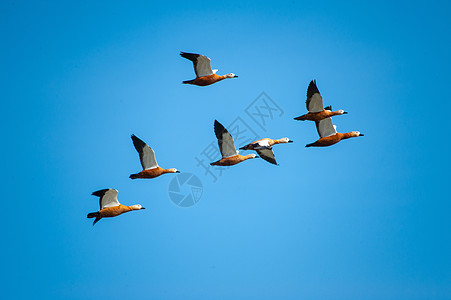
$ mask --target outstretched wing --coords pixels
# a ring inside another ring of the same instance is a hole
[[[235,147],[233,138],[232,137],[229,132],[225,129],[223,125],[221,124],[216,120],[215,120],[214,124],[214,128],[215,134],[218,140],[218,144],[223,158],[234,156],[238,154],[238,152]]]
[[[336,126],[332,124],[332,120],[329,116],[329,118],[324,119],[316,123],[317,130],[320,137],[321,138],[322,138],[333,135],[337,133],[336,128]]]
[[[92,195],[100,197],[99,203],[100,205],[100,209],[103,209],[109,207],[119,206],[120,204],[117,198],[118,192],[116,189],[104,189],[92,193]]]
[[[188,53],[182,52],[179,54],[183,57],[188,59],[192,61],[194,66],[195,72],[197,77],[201,77],[210,75],[214,74],[218,70],[213,71],[211,67],[211,60],[207,57],[203,55],[192,53]]]
[[[272,164],[278,165],[275,159],[275,156],[273,152],[271,147],[268,147],[270,148],[256,150],[256,151],[260,157],[269,162]]]
[[[307,95],[306,106],[308,111],[312,113],[319,112],[323,111],[323,100],[316,85],[316,81],[312,80],[309,85],[307,91]]]
[[[140,159],[143,170],[152,169],[158,167],[158,165],[156,161],[155,154],[154,150],[151,148],[145,143],[140,139],[134,135],[131,136],[135,148],[139,154]]]

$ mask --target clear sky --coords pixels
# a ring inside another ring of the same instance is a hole
[[[450,4],[445,1],[254,1],[158,2],[142,1],[4,1],[0,5],[1,165],[2,289],[4,299],[423,299],[451,299],[451,234],[449,104],[451,34]],[[274,147],[279,167],[257,158],[229,168],[214,180],[196,161],[215,139],[213,128],[215,118],[227,127],[241,121],[260,137],[288,137],[295,142]],[[129,180],[128,175],[142,170],[130,137],[133,132],[155,149],[159,165],[195,175],[203,185],[202,198],[192,207],[179,207],[170,200],[168,189],[174,173],[151,180]],[[307,85],[314,78],[326,104],[350,113],[333,119],[340,132],[359,130],[366,136],[347,140],[328,148],[304,148],[318,138],[314,124],[291,119],[306,112],[304,103]],[[147,210],[132,212],[113,219],[102,219],[95,227],[85,214],[98,210],[98,199],[90,194],[97,189],[118,188],[120,201],[126,205],[141,203]],[[195,78],[191,62],[179,56],[179,51],[202,53],[210,57],[219,74],[232,72],[240,76],[206,87],[182,85],[181,81]],[[280,108],[262,127],[250,115],[262,93]]]

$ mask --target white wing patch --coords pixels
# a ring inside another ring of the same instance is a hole
[[[308,107],[308,111],[312,113],[319,112],[323,111],[323,100],[320,94],[318,93],[314,93],[316,94],[313,94],[310,100]]]
[[[320,138],[325,138],[323,137],[331,136],[337,133],[336,128],[337,127],[332,124],[332,120],[329,116],[329,118],[324,119],[316,123],[318,132],[320,136]]]
[[[145,145],[142,150],[142,152],[141,163],[144,171],[145,170],[152,169],[158,167],[157,160],[156,162],[155,154],[154,150],[147,145]]]
[[[201,77],[210,75],[214,74],[214,73],[211,67],[211,60],[207,57],[203,55],[199,55],[197,58],[197,60],[195,68],[195,72],[197,76],[197,77]]]
[[[256,149],[265,149],[271,146],[269,144],[269,139],[263,139],[261,140],[260,140],[253,144],[255,150]],[[258,145],[255,145],[256,144]]]
[[[100,202],[101,203],[100,208],[102,209],[110,207],[119,206],[120,204],[117,198],[118,192],[117,190],[113,189],[109,189],[109,190],[105,192],[105,194],[101,197]]]
[[[233,138],[232,137],[229,132],[225,131],[224,131],[222,135],[222,139],[218,140],[219,147],[223,158],[234,156],[238,154],[238,152],[235,147]]]
[[[273,151],[270,149],[260,149],[255,151],[260,155],[260,157],[269,162],[273,164],[277,164]]]

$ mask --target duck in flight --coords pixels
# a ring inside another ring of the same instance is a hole
[[[156,161],[155,154],[154,150],[145,143],[140,139],[134,135],[131,136],[135,148],[139,154],[140,160],[143,170],[136,174],[131,174],[130,177],[131,179],[142,178],[154,178],[166,173],[180,173],[176,168],[164,169],[159,167]]]
[[[284,143],[292,143],[293,141],[288,138],[284,137],[286,138],[277,139],[277,140],[266,138],[255,141],[247,145],[240,148],[240,150],[255,150],[261,158],[273,164],[277,165],[277,163],[275,159],[275,156],[272,149],[272,146],[277,144]]]
[[[258,157],[254,154],[250,154],[245,156],[238,154],[239,152],[236,150],[233,139],[229,132],[225,129],[223,125],[216,120],[215,120],[214,124],[214,128],[215,134],[218,140],[218,143],[222,157],[221,159],[217,161],[210,164],[210,165],[225,166],[231,166],[239,163],[244,161],[248,159],[252,159]]]
[[[100,202],[100,208],[98,212],[89,213],[86,218],[95,218],[93,225],[94,225],[103,218],[114,217],[118,216],[129,211],[146,209],[139,204],[127,206],[120,204],[117,198],[118,192],[116,189],[104,189],[92,193],[92,195],[100,197],[99,204]]]
[[[232,73],[224,75],[218,75],[215,73],[219,70],[212,70],[211,66],[211,62],[210,58],[200,54],[181,52],[180,55],[185,58],[190,60],[193,62],[194,68],[196,74],[196,78],[192,80],[183,81],[183,84],[190,84],[200,86],[207,86],[227,78],[237,78],[238,76]]]
[[[312,80],[309,85],[307,91],[307,96],[306,105],[308,113],[293,119],[303,121],[307,120],[314,121],[320,121],[326,118],[338,115],[346,114],[348,113],[343,110],[332,111],[332,106],[329,106],[323,109],[323,100],[319,91],[316,85],[316,81]]]
[[[336,130],[336,126],[332,124],[332,120],[330,117],[320,121],[316,121],[316,126],[318,133],[320,137],[316,142],[308,144],[304,147],[324,147],[333,145],[344,139],[347,139],[352,137],[365,136],[358,131],[354,131],[346,133],[338,133]]]

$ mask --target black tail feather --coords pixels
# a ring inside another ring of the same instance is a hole
[[[293,119],[295,120],[298,120],[305,121],[305,115],[300,116]]]
[[[138,175],[139,174],[131,174],[129,177],[129,178],[134,179],[139,178]]]
[[[94,212],[92,213],[88,213],[87,218],[96,218],[100,216],[100,213],[98,212]]]

